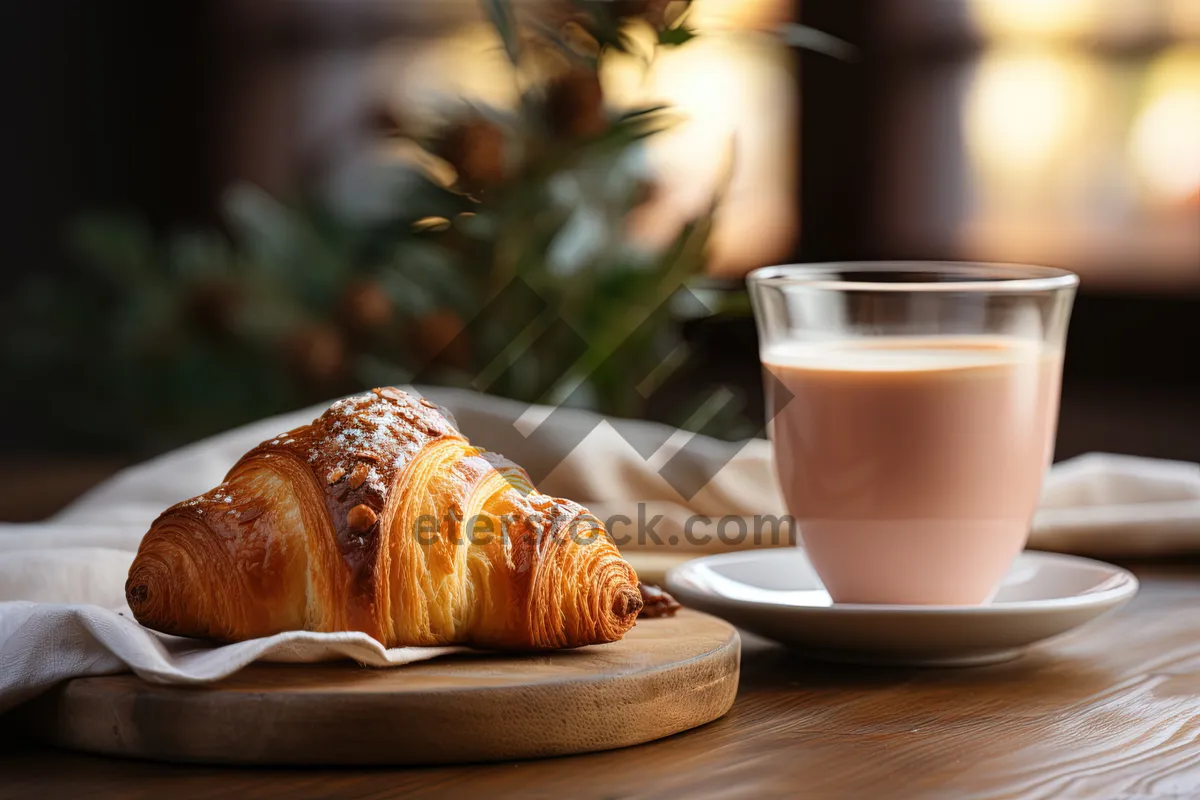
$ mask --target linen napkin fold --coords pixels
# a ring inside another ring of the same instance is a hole
[[[1050,470],[1045,481],[1041,501],[1033,523],[1030,547],[1107,558],[1143,557],[1200,554],[1200,464],[1120,455],[1093,453],[1059,463]]]
[[[122,613],[97,606],[15,601],[0,603],[0,713],[66,679],[131,671],[152,682],[174,684],[198,684],[219,680],[258,660],[308,663],[346,659],[374,667],[397,666],[466,650],[462,647],[412,647],[387,649],[367,634],[356,632],[318,633],[295,631],[218,647],[149,630],[134,621],[127,607]]]
[[[221,647],[147,631],[133,622],[124,606],[123,584],[141,537],[164,508],[212,488],[243,453],[265,439],[314,419],[327,407],[323,404],[238,428],[122,471],[42,524],[0,525],[0,711],[65,678],[131,669],[149,680],[171,683],[215,681],[258,659],[311,661],[345,656],[373,666],[396,665],[453,652],[456,648],[403,648],[391,651],[362,634],[292,633]],[[543,492],[579,501],[608,524],[619,545],[642,574],[652,575],[690,555],[749,547],[793,545],[796,541],[775,482],[769,443],[763,440],[729,443],[642,421],[607,419],[586,411],[537,407],[465,391],[433,388],[419,392],[450,410],[471,442],[504,454],[527,469]],[[1044,502],[1033,526],[1030,547],[1105,556],[1200,553],[1200,465],[1094,454],[1056,465],[1047,477]]]

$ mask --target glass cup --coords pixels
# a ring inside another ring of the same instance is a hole
[[[1046,468],[1052,461],[1066,332],[1078,277],[1053,268],[977,263],[869,262],[781,266],[755,270],[748,278],[764,370],[769,426],[780,487],[814,568],[836,603],[972,605],[987,602],[1025,543]]]

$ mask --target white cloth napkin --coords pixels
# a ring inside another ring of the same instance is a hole
[[[1200,464],[1098,453],[1081,456],[1055,465],[1045,479],[1040,506],[1033,524],[1030,547],[1104,558],[1146,557],[1200,553]]]
[[[397,666],[465,650],[459,647],[412,647],[387,649],[367,634],[355,632],[321,633],[295,631],[218,647],[145,629],[131,618],[127,607],[118,612],[95,605],[16,601],[0,603],[0,713],[61,681],[74,677],[110,674],[132,670],[147,681],[176,684],[199,684],[221,679],[258,660],[285,662],[316,662],[350,658],[364,665],[379,667]]]
[[[343,656],[374,666],[403,664],[444,654],[454,648],[408,648],[389,650],[362,634],[291,633],[223,647],[148,632],[132,621],[122,595],[125,578],[143,533],[163,508],[212,488],[247,449],[279,432],[310,421],[324,409],[320,406],[265,420],[207,439],[119,473],[44,523],[0,525],[0,712],[67,677],[103,674],[130,669],[148,680],[170,683],[215,681],[258,659],[313,661]],[[650,422],[605,419],[584,411],[534,407],[464,391],[431,389],[422,393],[451,410],[463,432],[475,443],[504,454],[528,468],[543,491],[582,502],[606,522],[630,558],[670,557],[750,546],[794,544],[794,533],[786,526],[761,528],[756,522],[785,514],[774,479],[769,443],[759,439],[734,444],[690,435]],[[1200,552],[1200,465],[1093,454],[1054,466],[1047,480],[1043,507],[1035,521],[1030,547],[1105,556]],[[758,528],[765,534],[757,543],[751,533]]]

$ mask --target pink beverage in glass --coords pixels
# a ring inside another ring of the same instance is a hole
[[[782,491],[811,561],[835,602],[962,605],[986,602],[1025,542],[1044,473],[1052,458],[1066,327],[1077,278],[1059,270],[1000,265],[888,263],[783,267],[757,271],[749,278],[759,329],[777,471]]]

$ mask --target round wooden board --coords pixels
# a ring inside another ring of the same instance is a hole
[[[195,687],[156,685],[128,675],[74,679],[27,706],[30,721],[43,738],[59,746],[97,753],[169,761],[221,763],[323,765],[373,764],[416,765],[522,759],[611,749],[650,741],[701,725],[724,715],[734,700],[739,678],[740,640],[734,628],[719,619],[684,609],[675,618],[641,620],[621,642],[545,654],[453,656],[391,669],[368,668],[348,663],[303,665],[255,664],[218,683]]]

